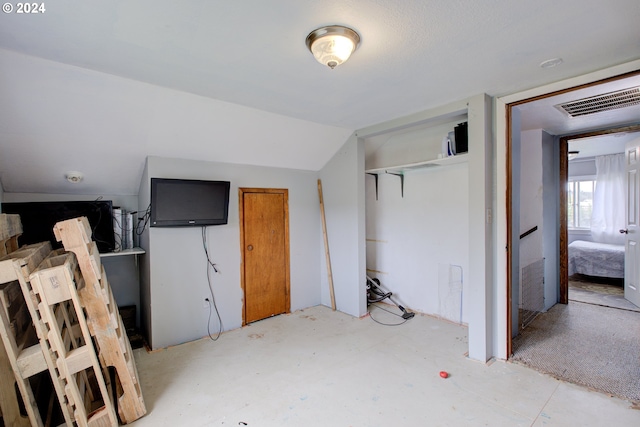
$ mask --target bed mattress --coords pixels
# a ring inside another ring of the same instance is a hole
[[[570,276],[576,273],[592,276],[614,278],[624,278],[624,269],[625,249],[624,245],[616,245],[577,240],[568,245],[568,272]]]

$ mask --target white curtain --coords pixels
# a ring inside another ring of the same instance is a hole
[[[623,153],[596,157],[596,167],[597,171],[592,210],[591,225],[591,233],[594,241],[604,243],[625,244],[625,236],[618,231],[625,228],[625,157]]]

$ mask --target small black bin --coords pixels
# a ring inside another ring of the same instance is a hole
[[[464,153],[468,152],[468,122],[464,122],[457,125],[454,129],[456,149],[456,154]]]

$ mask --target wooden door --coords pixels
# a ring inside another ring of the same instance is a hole
[[[242,255],[242,283],[244,294],[244,313],[243,324],[249,323],[279,314],[290,312],[288,210],[288,189],[253,189],[239,188]]]
[[[626,229],[619,231],[626,234],[625,257],[624,297],[636,306],[640,306],[640,260],[639,237],[640,226],[639,222],[640,206],[640,137],[626,144],[625,151],[627,185],[626,208]]]

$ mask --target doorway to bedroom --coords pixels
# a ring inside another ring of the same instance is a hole
[[[566,195],[560,203],[560,217],[566,219],[566,246],[561,239],[560,256],[560,302],[573,301],[635,311],[640,304],[637,293],[636,257],[633,253],[635,246],[635,230],[628,234],[629,227],[636,227],[638,213],[637,187],[638,176],[634,158],[640,139],[640,126],[633,125],[588,132],[560,138],[560,156],[567,158],[568,167],[560,169],[561,188],[566,189]],[[629,247],[632,253],[625,255],[625,247]],[[629,271],[625,281],[625,264]],[[630,153],[625,160],[625,150]]]
[[[586,158],[587,149],[575,149],[574,144],[587,137],[595,138],[597,133],[594,129],[605,129],[599,133],[613,133],[612,128],[638,124],[638,108],[626,116],[622,109],[582,119],[569,118],[559,110],[559,105],[600,93],[608,93],[616,90],[613,86],[640,86],[639,73],[529,100],[508,107],[509,141],[507,146],[508,196],[508,233],[510,237],[508,294],[508,358],[563,379],[634,400],[640,399],[640,373],[630,373],[627,368],[635,369],[636,361],[626,356],[639,354],[640,312],[591,301],[579,301],[579,290],[570,291],[568,252],[569,228],[577,232],[572,241],[590,234],[590,226],[586,226],[592,212],[587,212],[587,203],[593,203],[593,194],[589,195],[589,179],[580,184],[571,184],[568,178],[569,164],[568,151],[581,151]],[[620,288],[620,281],[606,284],[611,289]],[[592,280],[596,276],[584,275],[591,284],[600,285]],[[584,283],[580,284],[585,292],[593,291]],[[526,288],[530,282],[534,282],[533,293]],[[612,389],[611,384],[623,385],[623,389]],[[583,201],[569,199],[577,195]],[[607,381],[591,381],[599,377]],[[625,212],[624,206],[618,211]]]

